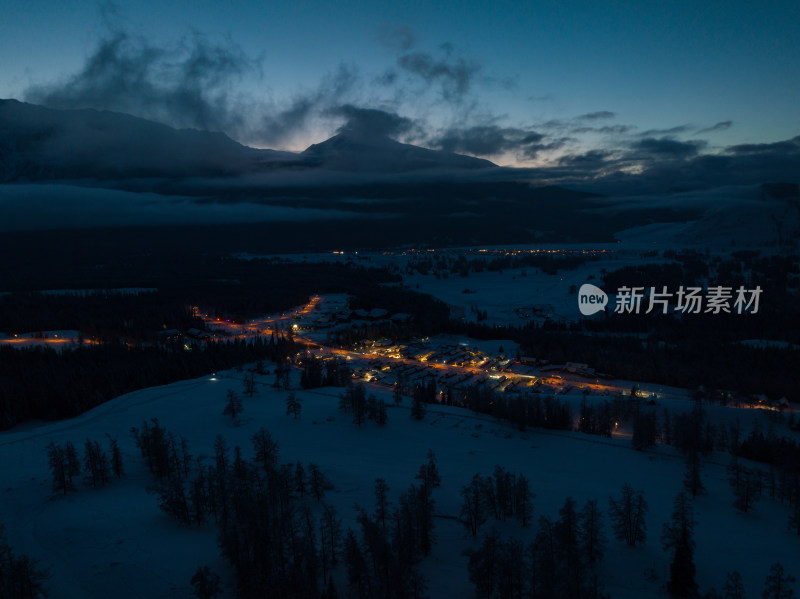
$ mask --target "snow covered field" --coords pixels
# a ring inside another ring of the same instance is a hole
[[[315,262],[324,261],[338,263],[353,262],[357,265],[394,268],[403,273],[403,284],[413,290],[434,296],[451,306],[451,316],[473,321],[477,320],[477,313],[470,311],[473,306],[486,311],[488,316],[485,322],[491,325],[522,325],[529,321],[541,321],[548,317],[557,320],[575,320],[581,316],[577,306],[577,289],[585,282],[599,282],[604,270],[610,272],[624,267],[668,261],[659,255],[642,255],[653,250],[653,246],[645,242],[606,244],[545,244],[502,247],[486,246],[467,248],[449,248],[430,252],[418,251],[382,253],[376,252],[346,252],[281,255],[280,259],[293,262]],[[463,254],[468,259],[497,257],[505,250],[576,253],[584,251],[599,253],[600,258],[588,260],[573,270],[561,270],[556,274],[549,274],[531,266],[493,271],[471,272],[465,277],[450,273],[448,277],[437,277],[434,273],[422,274],[415,270],[410,274],[406,272],[407,266],[420,258],[436,260],[439,254],[451,259]],[[481,249],[501,252],[498,254],[480,254]],[[239,258],[248,259],[256,256],[240,254]]]
[[[233,371],[124,395],[70,421],[26,426],[0,434],[1,485],[0,519],[15,550],[38,558],[51,572],[49,583],[52,597],[192,597],[189,579],[198,565],[207,564],[223,576],[226,597],[233,594],[230,572],[218,553],[213,525],[188,528],[173,522],[157,508],[157,499],[144,490],[151,482],[129,430],[154,416],[172,433],[186,437],[195,456],[212,456],[215,435],[222,434],[230,447],[241,446],[246,457],[252,455],[250,436],[264,426],[280,444],[281,462],[316,462],[337,487],[327,495],[347,527],[355,525],[355,502],[372,510],[374,478],[386,478],[393,501],[408,488],[431,447],[437,458],[443,485],[433,493],[437,512],[434,553],[422,562],[431,598],[472,596],[463,549],[476,545],[463,526],[454,520],[461,508],[460,490],[475,473],[490,475],[496,464],[530,478],[536,515],[554,516],[568,495],[580,504],[595,497],[605,514],[609,495],[617,496],[624,482],[644,491],[650,509],[647,515],[648,538],[644,547],[632,549],[613,539],[607,517],[604,524],[610,541],[600,572],[611,598],[663,597],[670,556],[660,548],[661,524],[668,520],[675,494],[682,488],[683,460],[670,447],[644,453],[633,450],[628,441],[561,432],[519,431],[491,419],[456,408],[432,405],[422,423],[409,418],[409,400],[389,410],[389,422],[383,429],[371,422],[359,428],[338,410],[338,388],[296,392],[303,404],[301,419],[286,417],[285,392],[270,387],[273,377],[262,377],[254,398],[246,398],[240,427],[221,415],[227,389],[241,392],[243,374]],[[703,467],[703,481],[709,493],[696,499],[696,563],[700,588],[720,587],[728,571],[740,570],[750,598],[759,595],[771,563],[780,561],[795,575],[800,539],[786,531],[787,508],[764,497],[753,512],[741,516],[732,506],[733,496],[725,473],[728,455],[714,454]],[[52,492],[46,454],[47,443],[72,441],[81,452],[86,437],[105,443],[105,434],[117,436],[124,455],[127,476],[97,491],[85,485],[64,497]],[[497,524],[501,534],[531,541],[536,527],[525,529],[511,521]],[[744,410],[742,424],[766,417],[764,411]],[[390,392],[371,386],[369,390],[392,405]],[[644,576],[652,568],[656,579]]]

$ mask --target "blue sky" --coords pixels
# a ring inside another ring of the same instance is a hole
[[[299,149],[329,137],[343,122],[341,105],[378,109],[408,119],[392,135],[422,145],[482,155],[503,164],[542,165],[594,149],[631,148],[644,138],[693,144],[699,153],[717,153],[734,144],[779,142],[800,135],[800,2],[615,2],[547,1],[533,2],[241,2],[233,4],[198,1],[116,3],[16,1],[4,4],[0,30],[0,96],[36,101],[58,107],[94,107],[127,111],[175,125],[219,128],[240,141],[264,147]],[[132,81],[108,81],[109,71],[97,75],[97,69],[128,69],[141,67],[144,84],[129,90]],[[202,57],[215,59],[194,85],[189,83],[199,46]],[[188,94],[207,111],[200,117],[174,99]],[[101,51],[115,55],[111,65],[96,66]],[[95,73],[85,66],[95,59]]]

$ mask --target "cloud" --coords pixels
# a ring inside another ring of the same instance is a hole
[[[698,140],[684,142],[667,137],[658,138],[649,137],[631,144],[632,149],[646,155],[662,158],[685,158],[696,156],[702,148],[706,145],[706,141]]]
[[[574,141],[574,139],[569,137],[560,137],[544,143],[529,144],[522,149],[522,156],[526,159],[535,159],[540,157],[544,153],[554,152],[554,151],[559,150],[566,146],[568,142]]]
[[[636,126],[630,125],[611,125],[601,127],[583,126],[570,129],[570,132],[575,134],[590,133],[596,133],[616,135],[621,135],[626,134],[636,129]]]
[[[177,127],[221,131],[243,143],[261,146],[286,147],[322,129],[332,130],[331,118],[341,119],[344,115],[335,109],[343,106],[376,107],[411,105],[416,115],[434,111],[453,122],[468,122],[481,105],[474,91],[477,84],[510,86],[513,78],[482,78],[479,62],[460,56],[451,44],[444,43],[431,52],[415,50],[417,36],[413,30],[403,26],[385,26],[378,33],[378,40],[398,52],[395,63],[378,75],[362,76],[354,66],[342,65],[313,87],[296,91],[287,98],[272,98],[268,92],[256,98],[252,93],[236,91],[243,80],[262,80],[262,58],[249,57],[231,38],[213,39],[194,31],[174,44],[157,44],[127,31],[119,23],[125,21],[112,4],[103,13],[108,31],[99,41],[83,66],[75,73],[61,80],[28,87],[24,95],[26,100],[54,108],[90,108],[128,113]]]
[[[549,138],[542,133],[529,128],[509,127],[503,127],[493,124],[485,124],[476,126],[460,127],[452,127],[446,130],[439,135],[429,139],[427,143],[433,147],[444,151],[470,154],[478,156],[496,156],[506,153],[510,153],[521,159],[532,159],[537,157],[542,153],[556,150],[564,146],[571,138]]]
[[[693,125],[685,124],[663,129],[650,129],[639,133],[640,137],[670,136],[688,132],[694,130]]]
[[[547,174],[551,181],[562,183],[577,182],[584,183],[591,182],[606,193],[661,193],[709,188],[730,185],[753,185],[771,181],[800,182],[800,135],[788,140],[766,144],[743,144],[731,146],[718,154],[702,154],[698,152],[706,143],[702,141],[684,142],[668,139],[641,140],[629,150],[620,152],[593,150],[582,154],[562,156],[557,162],[558,167],[550,169]]]
[[[561,166],[582,171],[595,171],[607,167],[615,153],[609,150],[594,149],[580,154],[570,154],[562,156],[558,159],[557,163]]]
[[[579,120],[595,121],[598,120],[610,119],[615,117],[616,113],[608,111],[598,111],[594,112],[588,113],[575,117]]]
[[[402,51],[408,51],[417,43],[417,36],[415,31],[409,27],[404,25],[395,25],[385,24],[379,27],[376,37],[378,42],[392,49],[398,49]]]
[[[242,126],[242,118],[236,109],[236,101],[229,91],[243,75],[258,71],[258,63],[247,56],[238,45],[229,39],[214,43],[201,34],[193,33],[174,48],[156,47],[143,38],[132,36],[122,31],[116,31],[101,40],[80,71],[60,82],[29,87],[25,94],[26,99],[55,108],[91,108],[121,111],[179,126],[213,130],[236,130]]]
[[[800,151],[800,136],[797,136],[792,139],[774,143],[742,144],[730,146],[725,150],[734,154],[765,154],[769,153],[784,154],[793,154]]]
[[[402,55],[397,59],[397,64],[400,69],[423,80],[428,85],[439,84],[442,98],[450,102],[460,102],[468,93],[481,69],[480,65],[476,61],[460,57],[455,57],[453,47],[449,44],[442,44],[441,48],[446,56],[442,58],[434,57],[431,53],[420,51],[409,52]]]
[[[700,155],[685,161],[654,162],[642,173],[641,180],[654,189],[668,190],[678,185],[684,189],[708,188],[723,185],[749,185],[772,181],[783,181],[800,183],[800,144],[767,144],[782,147],[781,151],[775,148],[761,152],[733,154]]]
[[[726,130],[730,128],[733,124],[733,120],[729,120],[725,121],[721,121],[710,127],[699,130],[698,133],[707,133]]]
[[[343,65],[327,76],[314,88],[299,92],[286,102],[269,102],[233,92],[245,77],[261,78],[261,60],[247,56],[238,44],[227,38],[213,42],[199,33],[192,33],[171,46],[158,46],[141,37],[134,36],[119,28],[109,25],[111,31],[101,39],[81,69],[75,74],[57,82],[29,87],[24,95],[27,100],[50,107],[63,109],[90,108],[123,112],[165,123],[178,128],[191,128],[224,132],[242,142],[260,145],[279,145],[307,128],[312,121],[331,108],[352,100],[361,78],[355,68]]]
[[[499,127],[495,125],[484,125],[464,128],[450,128],[437,138],[431,141],[433,146],[445,151],[485,156],[496,155],[507,151],[516,149],[525,143],[524,137],[530,137],[529,143],[539,142],[543,136],[536,134],[525,136],[525,132],[518,129]]]
[[[551,119],[543,123],[537,125],[538,128],[553,131],[558,131],[565,134],[572,134],[577,135],[589,133],[597,133],[607,135],[625,135],[637,129],[636,125],[605,125],[599,126],[592,124],[587,124],[595,121],[614,117],[615,113],[604,111],[598,111],[578,116],[572,119]]]
[[[298,132],[306,129],[311,120],[336,108],[357,85],[360,75],[352,68],[341,64],[336,72],[326,77],[315,89],[296,94],[288,104],[272,110],[261,109],[256,123],[246,135],[251,138],[267,144],[279,144],[289,139]]]
[[[773,179],[798,167],[800,137],[769,144],[738,144],[715,155],[703,155],[708,143],[703,139],[683,140],[684,134],[704,134],[727,130],[734,125],[729,119],[701,129],[691,124],[640,131],[634,125],[610,123],[618,114],[607,110],[592,111],[570,118],[557,118],[543,123],[512,122],[492,109],[480,92],[491,86],[513,87],[513,78],[486,74],[479,61],[463,55],[450,43],[423,50],[414,29],[400,25],[386,25],[377,32],[377,41],[391,50],[388,66],[363,75],[354,66],[342,65],[313,86],[298,91],[284,100],[250,96],[234,91],[245,78],[261,78],[262,59],[248,56],[234,40],[190,33],[174,44],[159,45],[113,24],[122,20],[117,13],[106,17],[109,29],[78,72],[57,82],[29,87],[24,96],[31,101],[55,108],[93,108],[125,112],[177,126],[222,131],[244,143],[281,147],[319,130],[350,132],[359,135],[383,135],[415,141],[432,148],[481,156],[514,156],[520,161],[550,157],[555,163],[540,173],[563,179],[598,177],[602,179],[631,178],[630,172],[641,173],[638,180],[671,186],[679,177],[694,185],[727,178],[734,182],[760,176]],[[579,141],[603,134],[605,148],[594,148]],[[427,118],[445,124],[439,131],[421,127]],[[552,101],[552,95],[528,98],[535,102]]]
[[[357,107],[349,104],[345,104],[329,110],[327,114],[345,118],[347,122],[339,129],[339,133],[348,133],[362,138],[367,137],[384,136],[395,137],[409,131],[413,124],[411,120],[394,113],[378,109]]]

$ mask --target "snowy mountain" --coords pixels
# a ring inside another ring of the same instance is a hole
[[[426,169],[479,169],[497,167],[494,163],[483,159],[447,152],[432,150],[398,142],[386,136],[380,135],[371,135],[349,131],[340,133],[321,143],[312,145],[300,154],[308,163],[321,166],[328,169],[361,172],[399,172]]]
[[[618,231],[614,236],[622,241],[658,244],[665,246],[738,247],[776,247],[786,249],[797,246],[797,241],[800,236],[800,200],[791,184],[766,184],[759,186],[731,186],[708,190],[701,190],[663,197],[646,196],[608,200],[604,209],[618,212],[633,211],[657,201],[665,207],[670,207],[677,211],[690,208],[696,212],[691,218],[657,220]],[[789,190],[787,194],[780,190]]]
[[[251,171],[272,163],[294,158],[294,154],[249,148],[234,141],[222,133],[193,130],[179,130],[151,121],[116,112],[89,110],[55,110],[14,100],[0,100],[0,182],[86,178],[117,179],[138,177],[224,175]]]
[[[88,179],[115,180],[148,177],[217,177],[278,170],[284,167],[306,169],[322,168],[360,172],[398,172],[421,169],[473,169],[495,166],[490,162],[470,157],[425,149],[397,142],[386,137],[368,137],[340,134],[299,154],[244,146],[222,133],[189,129],[180,130],[148,120],[120,113],[87,109],[77,110],[56,110],[14,100],[0,100],[0,182],[19,182],[61,179]]]

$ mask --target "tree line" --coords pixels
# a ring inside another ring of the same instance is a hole
[[[38,599],[47,597],[49,593],[45,583],[49,576],[48,572],[39,566],[39,561],[24,554],[17,554],[7,541],[4,527],[0,524],[0,597],[11,599]]]
[[[85,439],[83,458],[82,462],[73,443],[67,440],[62,446],[52,441],[47,446],[48,465],[51,471],[53,490],[65,494],[75,489],[75,479],[83,472],[85,476],[84,482],[94,488],[107,485],[114,478],[121,478],[124,473],[122,454],[116,438],[107,434],[108,446],[108,451],[104,450],[101,444],[96,440]]]
[[[317,464],[280,463],[279,445],[264,428],[252,435],[252,458],[247,460],[238,446],[231,451],[222,435],[215,438],[213,458],[209,464],[192,456],[185,439],[171,434],[154,418],[131,430],[155,482],[150,488],[164,513],[187,525],[216,524],[221,552],[235,571],[238,597],[261,597],[267,587],[273,597],[338,598],[335,580],[344,581],[349,592],[362,599],[383,598],[391,599],[422,598],[426,583],[416,567],[420,560],[431,552],[434,542],[434,490],[441,482],[434,454],[429,451],[427,461],[419,467],[415,483],[399,497],[396,507],[388,498],[389,488],[384,479],[375,480],[375,512],[356,505],[358,530],[344,530],[334,508],[324,500],[333,485]],[[194,588],[212,598],[219,587],[218,577],[206,567],[199,567],[192,579]]]
[[[411,486],[392,503],[386,479],[375,479],[373,510],[355,505],[357,528],[345,530],[334,508],[324,500],[333,485],[316,463],[281,463],[279,445],[263,427],[251,437],[252,457],[246,460],[240,447],[230,449],[222,435],[216,437],[212,458],[195,458],[185,438],[171,434],[154,418],[131,431],[154,483],[149,487],[165,513],[186,525],[201,526],[211,522],[217,527],[220,549],[235,572],[238,597],[258,597],[268,587],[274,597],[338,597],[340,590],[360,599],[425,597],[427,583],[418,566],[436,545],[434,491],[442,484],[435,454],[430,449]],[[479,598],[584,599],[607,597],[597,569],[609,547],[606,525],[617,541],[635,548],[648,542],[647,502],[642,492],[625,483],[617,496],[608,497],[607,520],[596,499],[580,505],[568,497],[554,518],[543,515],[534,520],[534,493],[526,477],[497,465],[490,476],[475,475],[461,490],[462,506],[458,518],[469,536],[476,540],[487,522],[515,519],[523,529],[536,524],[535,540],[527,546],[515,538],[503,539],[493,527],[468,554],[468,573]],[[671,558],[666,590],[675,598],[699,597],[694,560],[696,520],[689,490],[676,494],[670,519],[662,525],[660,542]],[[68,492],[73,478],[83,472],[86,484],[103,485],[111,475],[122,476],[123,469],[116,439],[109,437],[107,452],[95,441],[86,439],[82,464],[71,441],[47,446],[55,492]],[[773,564],[765,584],[764,597],[785,599],[794,581],[781,564]],[[219,576],[202,565],[191,579],[199,597],[214,597],[219,591]],[[746,487],[752,472],[733,463],[728,472],[732,483]],[[732,571],[725,582],[722,593],[742,592],[741,576]],[[30,568],[17,570],[40,584],[44,579],[33,561]],[[720,595],[713,588],[704,596],[711,598],[742,595]],[[750,497],[736,494],[736,501],[755,501]],[[351,385],[346,392],[357,395],[357,386]],[[0,570],[5,558],[0,543]],[[702,440],[694,447],[701,456]]]
[[[60,351],[44,347],[24,349],[0,346],[0,378],[5,382],[0,388],[0,429],[6,429],[32,419],[56,420],[75,416],[108,400],[131,391],[200,376],[258,360],[281,360],[294,351],[294,344],[284,337],[273,339],[234,340],[226,342],[193,345],[190,352],[157,346],[131,347],[118,343],[83,347]]]

